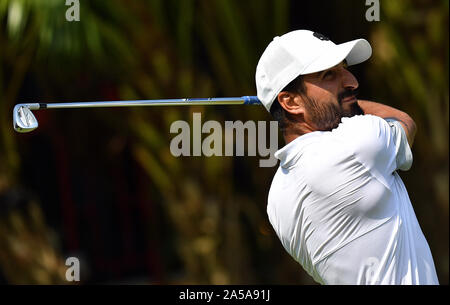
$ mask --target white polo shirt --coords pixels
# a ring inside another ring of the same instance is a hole
[[[280,160],[280,166],[275,175],[269,192],[267,211],[270,221],[284,248],[319,284],[439,284],[430,249],[417,220],[405,187],[396,170],[409,170],[412,164],[412,154],[404,131],[400,124],[392,119],[388,121],[373,115],[359,115],[349,118],[343,118],[341,124],[330,132],[312,132],[299,137],[275,153],[275,157]]]

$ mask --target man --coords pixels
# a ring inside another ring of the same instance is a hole
[[[256,81],[258,97],[279,123],[286,145],[274,154],[280,161],[280,166],[274,177],[269,194],[267,210],[270,221],[284,248],[320,284],[438,284],[434,263],[429,247],[419,225],[403,182],[396,171],[410,169],[412,162],[411,148],[416,130],[415,122],[406,113],[382,104],[356,99],[358,82],[346,67],[366,61],[372,54],[371,45],[364,38],[337,45],[321,34],[305,30],[297,30],[273,39],[262,55],[256,70]]]

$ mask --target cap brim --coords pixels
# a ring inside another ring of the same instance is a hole
[[[337,65],[345,59],[348,65],[353,65],[358,64],[365,61],[370,57],[372,53],[372,49],[369,43],[364,38],[355,40],[340,44],[334,47],[329,49],[327,52],[322,54],[304,70],[301,74],[309,74],[325,70]]]

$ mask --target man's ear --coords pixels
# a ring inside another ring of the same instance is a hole
[[[277,98],[279,103],[283,109],[289,113],[296,115],[303,114],[304,110],[302,98],[299,94],[295,94],[287,91],[283,91],[278,94]]]

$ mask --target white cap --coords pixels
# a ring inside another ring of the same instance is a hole
[[[257,96],[268,111],[282,89],[298,76],[322,71],[330,68],[340,63],[345,59],[349,66],[360,63],[368,59],[372,53],[371,45],[364,39],[358,39],[337,45],[321,34],[307,30],[296,30],[275,38],[267,47],[261,57],[257,66],[255,78],[256,78]]]

